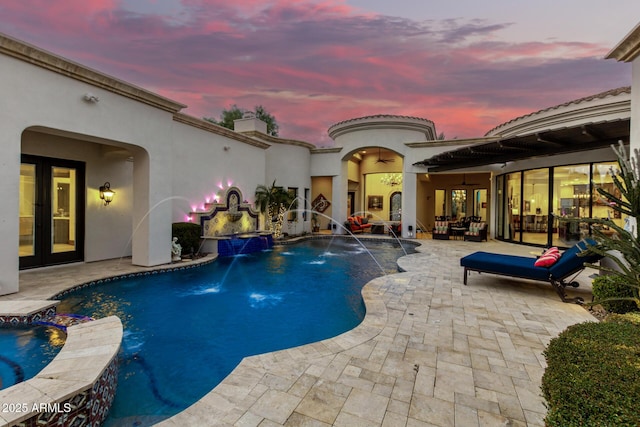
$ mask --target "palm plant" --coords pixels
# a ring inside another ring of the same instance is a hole
[[[627,216],[627,225],[621,227],[607,219],[592,218],[587,220],[590,224],[597,224],[615,230],[616,234],[608,235],[603,232],[601,227],[592,227],[592,231],[596,244],[588,246],[589,252],[596,253],[613,261],[618,268],[617,269],[594,265],[589,266],[620,277],[621,281],[633,289],[633,297],[625,298],[634,301],[640,309],[640,241],[638,237],[637,223],[640,218],[640,183],[638,177],[640,162],[640,154],[636,149],[633,158],[627,156],[624,146],[620,143],[618,147],[612,147],[618,157],[619,171],[610,171],[613,182],[620,195],[613,194],[600,187],[596,189],[608,202],[612,209]]]
[[[284,188],[276,186],[276,180],[274,180],[271,186],[260,185],[256,187],[255,194],[255,202],[256,206],[261,213],[265,215],[265,228],[273,232],[275,238],[279,238],[281,234],[282,225],[287,207],[292,203],[292,197]]]

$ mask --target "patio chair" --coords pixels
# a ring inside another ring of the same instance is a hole
[[[596,245],[594,240],[585,240],[578,243],[561,254],[556,261],[545,267],[537,258],[484,252],[476,252],[461,258],[460,265],[464,267],[464,285],[467,285],[468,271],[474,271],[546,282],[551,284],[563,302],[574,302],[579,304],[583,303],[583,299],[579,297],[573,298],[567,298],[565,291],[566,286],[578,287],[579,283],[572,280],[578,273],[584,269],[584,264],[599,261],[602,257],[596,254],[587,254],[583,256],[578,255],[586,250],[587,244]],[[572,279],[566,280],[573,275]]]
[[[451,233],[449,221],[435,221],[433,230],[432,231],[432,239],[448,240]]]
[[[474,241],[478,242],[487,241],[487,224],[484,222],[471,222],[468,230],[464,232],[464,241]]]

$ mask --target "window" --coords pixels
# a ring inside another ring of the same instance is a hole
[[[547,239],[549,204],[549,168],[539,169],[524,171],[523,176],[523,196],[522,231],[522,241],[528,243],[546,245],[548,238]]]
[[[585,222],[575,222],[574,219],[587,218],[604,218],[610,220],[619,226],[624,227],[625,218],[613,209],[606,196],[599,193],[599,188],[618,198],[620,194],[613,182],[611,171],[618,168],[617,162],[600,162],[560,166],[515,172],[499,176],[496,178],[498,214],[497,218],[498,238],[536,245],[568,247],[573,245],[590,234],[589,224]],[[610,230],[605,225],[602,230]]]
[[[455,189],[451,191],[452,215],[452,220],[459,220],[466,216],[467,194],[466,190],[460,189]]]
[[[556,217],[553,226],[553,244],[557,246],[570,246],[576,243],[588,234],[588,225],[583,223],[570,222],[566,219],[585,218],[590,217],[590,204],[591,198],[589,188],[589,181],[590,168],[589,164],[555,167],[553,171],[553,212]]]
[[[505,235],[505,239],[520,241],[522,208],[521,203],[521,172],[518,172],[507,174],[506,179],[507,210],[506,215],[508,223],[511,225],[508,235]]]
[[[435,189],[435,217],[444,217],[447,215],[446,202],[446,190],[442,189]]]
[[[297,221],[298,195],[298,188],[290,187],[288,189],[289,195],[292,201],[289,207],[288,205],[286,208],[288,212],[288,221]]]

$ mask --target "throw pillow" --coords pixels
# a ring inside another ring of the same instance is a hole
[[[546,251],[535,261],[534,266],[539,267],[549,267],[553,265],[560,257],[560,253],[557,247],[552,247]]]

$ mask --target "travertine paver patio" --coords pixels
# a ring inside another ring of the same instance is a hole
[[[405,272],[375,279],[362,290],[368,308],[365,320],[355,329],[332,339],[300,347],[247,358],[216,388],[187,410],[161,423],[165,426],[203,425],[272,426],[279,425],[300,426],[542,426],[545,409],[539,390],[545,363],[542,353],[549,340],[571,324],[597,320],[579,305],[562,303],[549,285],[475,273],[470,276],[468,286],[464,286],[459,257],[478,250],[527,255],[533,248],[492,241],[485,243],[454,241],[424,240],[419,253],[400,258],[399,265]],[[34,272],[21,272],[21,292],[0,300],[41,298],[56,292],[49,289],[85,282],[114,264],[109,261]],[[577,278],[586,288],[577,290],[586,300],[590,297],[588,271]],[[120,263],[118,268],[137,269]]]

